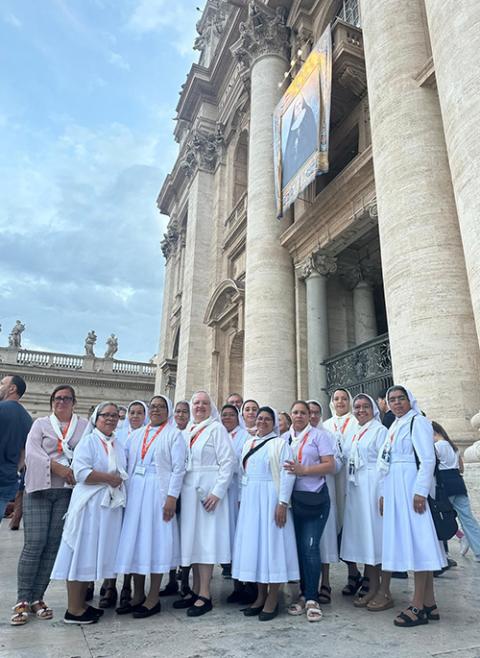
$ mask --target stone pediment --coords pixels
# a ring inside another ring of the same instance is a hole
[[[213,326],[231,314],[237,314],[238,309],[240,302],[244,300],[245,291],[243,282],[230,279],[226,279],[218,285],[211,298],[207,306],[204,319],[204,323],[210,326]]]

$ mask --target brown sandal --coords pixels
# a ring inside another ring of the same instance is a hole
[[[44,620],[51,620],[53,617],[53,610],[47,606],[47,604],[42,600],[38,600],[31,603],[30,607],[30,611],[35,614],[37,618]]]
[[[28,621],[28,615],[30,611],[30,604],[26,601],[21,601],[16,604],[12,609],[14,613],[11,617],[10,624],[14,626],[18,626],[25,625]]]
[[[373,612],[380,611],[384,611],[390,609],[394,607],[394,603],[393,598],[387,596],[383,596],[381,601],[374,598],[366,604],[366,609]]]

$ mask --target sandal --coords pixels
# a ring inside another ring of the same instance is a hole
[[[323,616],[320,606],[318,602],[313,600],[307,600],[305,607],[307,620],[310,622],[316,622],[321,620]]]
[[[302,597],[300,597],[297,602],[292,603],[288,606],[287,613],[293,616],[299,616],[305,613],[306,608],[305,599]]]
[[[342,590],[342,595],[347,596],[351,596],[355,595],[360,588],[363,580],[361,575],[358,571],[357,575],[353,576],[349,575],[348,577],[348,581],[346,585]]]
[[[408,615],[402,611],[393,622],[395,626],[402,627],[412,627],[427,624],[428,620],[427,615],[424,609],[419,610],[419,609],[413,606],[409,606],[407,610],[412,612],[417,618],[413,619]]]
[[[114,607],[117,601],[118,595],[116,587],[110,586],[105,587],[105,594],[99,600],[99,608],[104,609]]]
[[[31,603],[30,607],[30,611],[35,614],[37,618],[44,620],[51,620],[53,617],[53,610],[47,606],[43,600],[38,600]]]
[[[436,604],[432,605],[434,606],[424,606],[424,611],[426,614],[428,620],[431,621],[439,621],[440,619],[440,615],[438,611],[438,608]]]
[[[360,599],[367,595],[369,593],[370,589],[369,581],[369,577],[364,576],[361,581],[361,585],[360,588],[357,593],[357,597]]]
[[[26,601],[21,601],[16,604],[12,609],[14,613],[11,617],[10,624],[16,626],[25,625],[28,621],[28,614],[30,611],[30,604]]]
[[[318,594],[318,602],[323,605],[330,604],[331,602],[331,594],[332,590],[330,586],[322,585]]]
[[[121,590],[120,597],[120,602],[119,607],[123,607],[131,601],[132,597],[132,592],[130,587],[123,586]]]
[[[394,603],[393,598],[385,595],[378,598],[375,597],[370,601],[366,604],[366,609],[370,611],[384,611],[390,609],[394,607]]]

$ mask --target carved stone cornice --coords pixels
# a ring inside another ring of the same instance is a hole
[[[229,9],[226,4],[225,0],[210,0],[205,9],[201,20],[197,22],[196,27],[198,35],[194,43],[193,49],[198,50],[203,53],[208,44],[214,39],[219,37],[223,32],[226,24],[227,16]]]
[[[331,255],[323,250],[319,249],[311,254],[301,265],[300,271],[302,278],[306,279],[314,274],[318,274],[327,277],[337,271],[337,258]]]
[[[240,38],[231,48],[232,53],[239,63],[241,67],[248,70],[255,60],[264,55],[276,54],[288,60],[290,48],[289,40],[290,32],[287,22],[288,10],[284,7],[278,7],[274,10],[260,2],[250,0],[248,6],[248,19],[239,25]]]
[[[217,126],[216,132],[206,132],[199,130],[194,130],[186,144],[182,161],[180,162],[180,166],[184,171],[187,177],[192,178],[199,168],[210,172],[214,171],[218,159],[221,154],[224,142],[222,126]]]

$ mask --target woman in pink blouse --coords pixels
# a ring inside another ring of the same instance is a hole
[[[29,613],[33,613],[40,619],[45,620],[53,618],[53,612],[43,600],[62,535],[63,519],[69,504],[74,477],[71,467],[73,452],[87,426],[87,421],[74,414],[76,399],[74,389],[68,385],[60,385],[55,388],[50,397],[51,415],[36,419],[28,435],[26,445],[26,463],[24,513],[24,546],[19,560],[17,580],[18,596],[11,620],[12,625],[24,625],[28,620]]]

